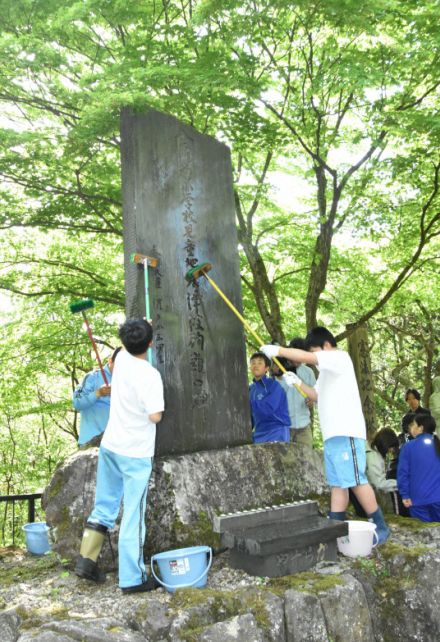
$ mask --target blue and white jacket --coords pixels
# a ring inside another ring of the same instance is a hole
[[[281,385],[275,380],[264,376],[259,380],[255,380],[249,387],[254,443],[279,441],[290,442],[290,420],[286,395]]]
[[[89,441],[94,437],[102,433],[106,427],[108,422],[110,409],[110,396],[97,398],[95,393],[101,386],[105,384],[102,374],[100,370],[90,372],[86,375],[82,383],[74,390],[72,401],[74,409],[81,412],[79,440],[78,438],[78,445],[82,445]],[[112,375],[107,364],[104,369],[109,384],[111,383]]]
[[[405,444],[400,451],[398,464],[397,479],[399,493],[403,499],[411,499],[413,506],[420,506],[440,502],[440,458],[436,453],[433,435],[423,433]]]

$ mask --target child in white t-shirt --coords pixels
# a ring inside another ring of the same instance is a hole
[[[144,320],[127,320],[120,328],[119,335],[125,349],[121,351],[115,364],[112,381],[112,390],[109,420],[101,444],[98,460],[95,506],[87,521],[83,536],[80,553],[75,569],[76,575],[97,582],[105,581],[105,575],[98,569],[97,562],[106,531],[114,526],[123,498],[124,504],[118,542],[119,564],[119,585],[124,594],[152,590],[156,587],[152,577],[147,577],[143,555],[143,549],[146,531],[145,518],[148,487],[155,447],[156,425],[161,419],[164,407],[162,379],[158,371],[146,361],[146,355],[152,339],[152,327]]]
[[[320,375],[315,387],[307,386],[295,373],[289,372],[284,375],[284,379],[291,385],[299,386],[310,399],[317,401],[318,410],[324,442],[324,455],[327,479],[331,487],[331,508],[328,517],[345,521],[345,513],[349,499],[348,489],[351,488],[371,521],[376,524],[379,543],[384,542],[389,536],[389,530],[386,524],[381,510],[378,506],[373,489],[369,484],[365,473],[366,461],[365,451],[366,431],[359,393],[352,362],[348,354],[338,349],[335,338],[325,327],[314,327],[307,336],[306,343],[309,351],[270,345],[262,346],[261,350],[270,358],[280,356],[296,362],[317,366]]]

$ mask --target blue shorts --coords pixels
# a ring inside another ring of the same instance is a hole
[[[333,487],[346,488],[351,488],[359,485],[368,484],[368,480],[365,473],[366,467],[366,458],[365,439],[342,436],[338,436],[329,439],[324,442],[324,454],[326,475],[329,485]]]

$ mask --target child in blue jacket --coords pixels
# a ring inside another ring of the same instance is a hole
[[[398,487],[404,505],[409,508],[410,516],[426,522],[440,522],[440,441],[434,433],[436,426],[434,418],[427,414],[414,414],[409,427],[409,431],[413,439],[405,444],[400,451],[397,476]]]
[[[249,389],[250,397],[254,443],[271,442],[290,442],[290,419],[286,394],[279,382],[266,376],[272,361],[262,353],[258,352],[252,355],[250,359],[251,371],[254,379]]]

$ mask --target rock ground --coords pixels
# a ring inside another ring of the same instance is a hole
[[[332,627],[334,638],[344,642],[351,640],[393,640],[378,630],[379,623],[385,620],[385,606],[394,599],[390,591],[390,572],[398,577],[400,570],[404,568],[404,577],[414,575],[414,563],[428,555],[430,568],[437,558],[440,539],[440,526],[425,527],[414,520],[396,520],[391,524],[392,536],[390,543],[376,549],[370,557],[356,560],[340,556],[337,562],[323,562],[312,569],[314,573],[299,574],[299,594],[291,577],[278,580],[250,576],[243,572],[229,567],[227,551],[215,557],[209,574],[207,598],[209,609],[196,600],[194,605],[178,596],[188,592],[178,591],[173,595],[161,588],[149,594],[123,595],[117,585],[115,573],[109,573],[106,583],[98,586],[77,578],[67,564],[52,554],[41,557],[32,556],[21,549],[1,549],[0,554],[0,639],[4,642],[83,640],[89,642],[108,640],[137,642],[141,640],[214,640],[284,640],[295,642],[301,638],[288,631],[284,633],[284,621],[275,636],[276,625],[272,622],[265,628],[258,620],[258,609],[248,606],[254,616],[245,618],[246,607],[233,614],[224,605],[224,595],[271,595],[282,596],[286,604],[298,592],[298,599],[304,603],[304,594],[317,594],[324,613],[323,624]],[[333,624],[329,616],[345,593],[349,594],[361,590],[363,601],[368,602],[371,613],[365,623],[365,613],[359,615],[359,630],[365,630],[365,635],[342,637],[339,629],[344,613]],[[438,639],[438,632],[432,638],[424,633],[422,621],[413,626],[415,633],[400,633],[399,641]],[[317,576],[331,580],[332,576],[344,578],[344,587],[315,588]],[[333,637],[322,632],[304,640],[328,640]],[[223,607],[213,615],[213,604],[221,593]],[[197,612],[201,624],[197,628],[193,621]],[[429,600],[436,589],[431,584]],[[440,559],[435,573],[440,576]],[[204,590],[191,592],[204,595]],[[140,616],[142,609],[149,614]],[[375,624],[374,639],[371,627]],[[408,584],[408,592],[414,589]]]

